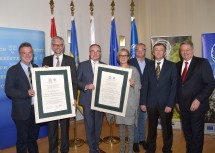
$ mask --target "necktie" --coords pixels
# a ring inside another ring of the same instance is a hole
[[[32,76],[30,67],[28,67],[28,73],[31,86],[32,84]]]
[[[185,62],[185,66],[183,71],[181,79],[182,79],[183,82],[185,80],[188,69],[188,62]]]
[[[156,73],[157,79],[159,79],[160,71],[160,63],[162,62],[157,62]]]
[[[60,64],[59,57],[56,57],[57,63],[56,62],[56,67],[60,67]]]

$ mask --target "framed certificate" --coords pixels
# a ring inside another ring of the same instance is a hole
[[[96,64],[95,67],[94,80],[93,84],[95,85],[95,90],[93,90],[92,95],[91,109],[93,109],[99,111],[109,113],[121,116],[125,116],[125,114],[130,85],[129,80],[131,77],[132,70],[128,68],[125,68],[107,65],[101,64]]]
[[[47,121],[58,120],[60,119],[74,117],[75,115],[75,107],[73,106],[74,102],[73,94],[72,81],[70,69],[69,65],[64,67],[60,67],[38,68],[32,68],[32,82],[33,88],[35,92],[34,103],[35,117],[36,123],[47,122]]]

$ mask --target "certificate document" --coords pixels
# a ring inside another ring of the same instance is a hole
[[[35,115],[36,123],[46,122],[49,121],[73,117],[75,116],[75,109],[73,105],[74,103],[73,92],[71,74],[69,65],[64,67],[60,67],[40,68],[33,68],[32,71],[32,80],[33,88],[35,92],[34,103]]]
[[[128,68],[125,68],[107,65],[101,64],[96,64],[95,67],[94,81],[93,83],[95,87],[95,91],[94,89],[92,95],[91,109],[97,110],[103,112],[109,113],[122,116],[125,116],[125,113],[126,109],[129,90],[130,85],[129,80],[131,77],[132,70]]]

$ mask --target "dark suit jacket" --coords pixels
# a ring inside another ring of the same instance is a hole
[[[172,62],[166,60],[165,59],[161,70],[159,79],[157,80],[155,68],[155,62],[150,62],[150,63],[146,65],[143,76],[143,82],[142,87],[141,100],[140,105],[146,105],[146,107],[151,108],[160,107],[158,108],[165,109],[166,106],[173,108],[175,104],[176,87],[177,81],[177,71],[176,64]]]
[[[30,95],[29,97],[28,91],[31,87],[28,79],[20,63],[19,61],[19,63],[9,68],[9,69],[7,72],[5,84],[5,92],[8,97],[12,99],[12,117],[13,119],[22,120],[26,120],[30,115],[31,105],[31,101],[32,97]],[[31,65],[34,67],[38,67],[37,65],[33,64]]]
[[[198,109],[196,110],[202,111],[206,111],[209,107],[209,103],[208,99],[212,92],[213,92],[215,85],[215,83],[212,70],[208,60],[207,60],[203,58],[193,57],[192,59],[184,82],[182,82],[181,77],[181,72],[183,61],[181,61],[177,63],[178,75],[177,96],[177,103],[179,104],[180,108],[181,111],[186,110],[190,111],[190,107],[194,99],[198,99],[200,101],[200,105]]]
[[[79,103],[80,105],[90,107],[91,105],[92,90],[85,90],[85,86],[86,84],[90,84],[93,83],[94,76],[91,63],[91,60],[86,60],[88,61],[81,62],[78,67],[77,74],[78,82],[78,86],[80,90],[80,94]],[[98,62],[101,63],[103,62]]]
[[[70,66],[71,74],[73,89],[74,100],[75,99],[77,99],[77,76],[75,62],[74,58],[71,57],[66,55],[63,55],[63,57],[62,61],[61,66]],[[43,59],[43,64],[41,65],[45,66],[46,65],[50,67],[53,67],[53,56],[55,55],[50,55],[52,56],[48,56]]]
[[[137,68],[138,71],[140,75],[141,81],[142,84],[143,77],[143,73],[142,75],[141,70],[139,64],[137,60],[137,58],[133,58],[129,60],[129,65],[131,65]],[[151,62],[153,61],[147,58],[145,58],[145,61],[146,65],[150,62]]]

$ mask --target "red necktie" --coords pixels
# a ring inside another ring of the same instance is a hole
[[[185,80],[188,69],[188,62],[185,62],[185,66],[182,74],[182,78],[181,78],[183,82]]]

